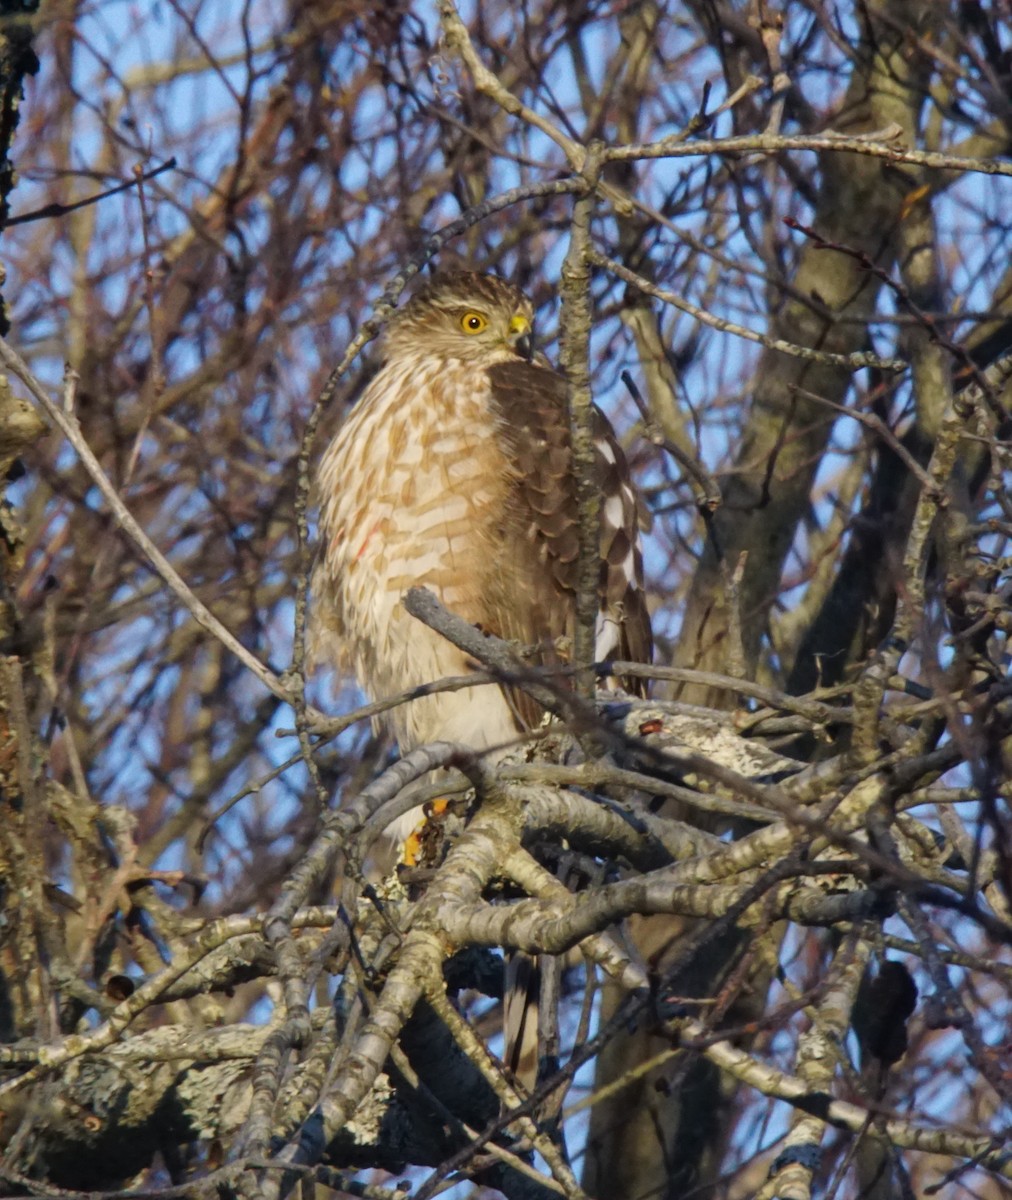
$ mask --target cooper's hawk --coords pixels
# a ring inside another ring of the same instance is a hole
[[[535,647],[535,661],[554,662],[556,638],[574,633],[578,524],[564,378],[531,357],[532,306],[520,293],[494,276],[464,273],[433,281],[392,318],[385,333],[384,362],[322,458],[318,481],[322,551],[314,577],[313,641],[315,657],[353,670],[361,687],[377,699],[449,676],[467,674],[474,666],[462,652],[407,614],[400,602],[407,589],[421,584],[435,592],[449,609],[488,632]],[[595,409],[598,480],[602,491],[600,534],[601,568],[596,657],[649,661],[652,634],[643,591],[639,532],[643,514],[625,459],[607,419]],[[444,738],[482,750],[507,746],[541,718],[531,699],[489,684],[418,699],[393,709],[388,718],[402,751]]]

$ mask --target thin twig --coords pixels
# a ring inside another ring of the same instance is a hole
[[[687,477],[698,508],[714,512],[723,501],[719,485],[698,460],[686,453],[671,439],[665,436],[642,396],[630,373],[625,369],[620,376],[643,418],[645,435],[652,444],[663,449],[674,458]]]
[[[28,212],[9,217],[6,223],[7,227],[49,218],[55,218],[63,216],[85,207],[95,204],[107,198],[129,190],[155,178],[161,174],[176,167],[178,162],[174,156],[161,164],[145,172],[126,182],[94,194],[86,198],[70,204],[52,203]]]
[[[908,369],[908,363],[904,359],[883,358],[868,351],[860,351],[849,354],[839,354],[814,349],[762,334],[733,322],[717,317],[673,292],[660,287],[613,259],[591,248],[587,254],[591,263],[611,273],[644,293],[671,305],[705,325],[742,338],[802,360],[837,366],[853,371],[870,368],[891,372],[901,372]]]
[[[128,509],[88,444],[74,415],[55,403],[24,361],[5,339],[0,338],[0,361],[23,382],[54,425],[59,428],[80,458],[87,472],[104,497],[116,522],[134,543],[156,572],[199,625],[221,641],[274,695],[288,703],[293,701],[292,695],[280,678],[245,647],[193,592],[161,551],[155,545]]]

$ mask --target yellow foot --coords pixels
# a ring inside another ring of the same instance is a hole
[[[423,810],[424,816],[404,841],[400,857],[400,865],[409,868],[427,865],[427,860],[431,859],[441,838],[439,827],[450,806],[450,799],[441,797],[426,804]]]

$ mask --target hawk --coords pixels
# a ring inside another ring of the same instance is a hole
[[[313,576],[313,656],[352,672],[370,698],[380,698],[475,669],[469,657],[405,612],[400,599],[413,585],[430,588],[450,610],[486,631],[534,648],[534,662],[557,663],[556,640],[574,633],[579,528],[565,379],[532,353],[532,306],[522,294],[496,276],[462,273],[435,279],[391,318],[384,335],[382,364],[322,457],[317,478],[322,550]],[[597,473],[602,495],[600,523],[600,606],[595,657],[649,662],[653,643],[643,587],[639,532],[645,515],[621,448],[606,417],[594,409]],[[528,696],[490,684],[420,698],[394,708],[388,718],[402,752],[436,740],[459,742],[479,751],[500,751],[541,720],[541,710]]]

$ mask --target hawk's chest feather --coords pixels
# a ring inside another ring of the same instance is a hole
[[[487,374],[463,363],[430,360],[414,371],[389,365],[373,380],[321,463],[322,530],[326,538],[326,557],[345,609],[386,608],[413,585],[431,586],[453,609],[474,620],[479,560],[495,553],[495,543],[509,482],[509,466],[497,434],[497,422],[490,409]]]
[[[409,617],[399,601],[412,586],[430,587],[453,611],[476,624],[486,621],[487,577],[501,554],[501,530],[512,473],[498,436],[498,421],[490,409],[487,375],[461,364],[428,361],[412,372],[393,366],[384,369],[372,382],[323,457],[319,477],[322,559],[314,577],[314,644],[354,671],[361,685],[371,696],[384,696],[470,670],[468,660],[448,642]],[[513,738],[517,727],[498,687],[487,685],[476,689],[430,696],[393,710],[389,718],[402,749],[441,737],[476,746],[501,744]]]

